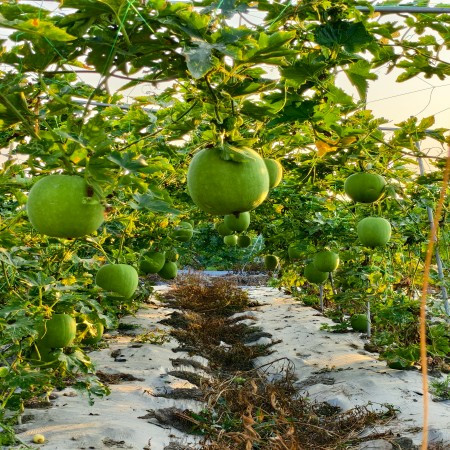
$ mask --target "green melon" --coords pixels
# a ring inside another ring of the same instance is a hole
[[[217,148],[212,149],[205,149],[197,153],[193,158],[188,168],[187,177],[188,189],[194,203],[205,212],[216,215],[224,215],[250,211],[260,205],[266,199],[269,189],[269,175],[263,160],[258,153],[250,149],[241,149],[240,154],[247,159],[242,162],[221,159],[221,151]]]
[[[228,235],[230,236],[225,236],[223,239],[224,243],[229,246],[236,246],[238,241],[238,236],[236,235]]]
[[[367,332],[368,326],[368,319],[366,314],[354,314],[350,319],[350,323],[353,330],[356,331],[363,332]]]
[[[316,269],[322,272],[331,272],[337,269],[339,265],[339,255],[333,252],[328,250],[323,251],[319,252],[315,255],[313,259],[313,263]]]
[[[349,197],[356,202],[367,203],[371,203],[379,199],[384,190],[386,183],[384,178],[377,174],[373,174],[362,172],[351,175],[347,178],[344,184],[344,190]]]
[[[240,235],[238,238],[237,242],[237,246],[241,248],[246,248],[250,246],[251,244],[251,239],[249,236],[245,235]]]
[[[283,168],[281,164],[278,160],[265,158],[264,160],[269,176],[269,188],[271,189],[277,186],[278,186],[282,179],[283,172]]]
[[[166,280],[170,280],[175,278],[177,275],[178,267],[177,269],[177,264],[174,262],[166,262],[163,267],[158,273],[158,275],[162,278]]]
[[[165,262],[166,258],[165,254],[159,252],[149,251],[144,254],[140,262],[140,269],[143,273],[148,274],[153,274],[159,272],[162,268]]]
[[[307,264],[304,270],[304,275],[305,277],[310,283],[321,284],[327,280],[329,275],[329,273],[328,272],[324,272],[318,271],[315,267],[313,263]]]
[[[179,254],[175,248],[168,250],[165,253],[165,262],[177,262],[179,258]]]
[[[85,180],[79,176],[59,175],[50,175],[39,180],[30,190],[27,203],[27,212],[31,223],[38,232],[52,237],[69,238],[75,238],[87,235],[97,230],[104,220],[104,209],[96,195],[89,195],[89,188]]]
[[[174,239],[181,242],[188,242],[193,236],[193,230],[192,225],[188,222],[180,222],[180,223],[175,229],[172,234],[173,239]]]
[[[219,235],[223,237],[229,235],[233,233],[233,231],[226,226],[224,222],[219,222],[215,224],[215,228]]]
[[[50,368],[55,368],[58,364],[57,360],[59,355],[61,351],[56,349],[56,351],[41,345],[37,345],[37,349],[33,348],[30,358],[35,366],[44,366]],[[53,362],[55,364],[48,364]]]
[[[359,222],[357,226],[357,231],[358,237],[360,241],[364,246],[371,247],[384,246],[389,242],[391,235],[391,227],[390,223],[386,219],[379,217],[366,217]]]
[[[131,298],[135,291],[138,285],[138,274],[134,267],[126,264],[108,264],[101,267],[97,273],[95,282],[100,287],[108,291],[113,292],[126,299]]]
[[[288,253],[289,259],[293,260],[300,259],[303,255],[303,249],[301,245],[302,244],[296,243],[293,244],[292,243],[288,249]]]
[[[277,256],[273,255],[266,255],[264,258],[264,264],[266,269],[271,271],[276,269],[279,263],[279,260]]]
[[[74,318],[67,314],[54,314],[51,319],[44,322],[39,328],[39,339],[37,342],[40,347],[44,347],[48,349],[55,348],[62,348],[70,345],[75,338],[76,334],[76,322]]]
[[[243,212],[237,215],[237,216],[233,214],[224,216],[224,223],[227,228],[233,231],[237,232],[241,232],[245,231],[249,227],[250,221],[250,212]]]
[[[93,324],[82,340],[81,343],[85,345],[93,345],[97,343],[102,339],[104,331],[104,326],[102,322],[98,322],[94,324]],[[85,332],[86,326],[82,327],[81,328],[81,332]]]

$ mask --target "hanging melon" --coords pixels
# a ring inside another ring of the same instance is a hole
[[[69,346],[75,338],[77,325],[75,319],[71,316],[67,314],[54,314],[51,319],[44,322],[39,328],[39,339],[37,342],[39,346],[49,349],[54,348],[63,348]]]
[[[153,274],[159,272],[162,268],[166,260],[165,254],[159,252],[149,251],[144,254],[140,262],[140,269],[143,273],[148,274]]]
[[[229,235],[233,233],[233,231],[226,226],[224,222],[217,222],[214,227],[219,234],[219,235],[223,237]]]
[[[180,223],[175,229],[172,234],[173,239],[174,239],[180,242],[188,242],[193,236],[193,228],[190,222],[181,222]]]
[[[350,323],[353,330],[356,331],[363,332],[367,332],[368,326],[368,318],[366,314],[354,314],[350,319]]]
[[[339,258],[338,254],[328,250],[323,251],[319,252],[315,255],[313,259],[313,263],[316,269],[322,272],[331,272],[337,269],[339,265]]]
[[[83,177],[66,175],[50,175],[41,179],[31,188],[27,202],[27,211],[31,224],[39,233],[53,237],[68,238],[75,238],[84,236],[97,230],[104,220],[104,209],[96,195],[92,192]]]
[[[238,236],[236,235],[228,235],[230,236],[225,236],[224,239],[223,238],[225,244],[229,246],[236,246],[238,241]]]
[[[304,275],[305,277],[310,283],[321,284],[327,280],[330,273],[326,272],[322,272],[316,269],[313,263],[311,263],[307,265],[306,266],[304,270]]]
[[[344,190],[349,197],[356,202],[367,203],[371,203],[379,199],[384,190],[386,183],[385,179],[381,175],[362,172],[360,173],[355,173],[347,178],[344,184]]]
[[[166,262],[163,267],[158,273],[158,275],[162,278],[166,280],[170,280],[176,278],[178,269],[177,264],[174,262]]]
[[[237,242],[237,246],[241,248],[246,248],[250,246],[251,244],[251,239],[249,236],[245,235],[240,235],[238,238]]]
[[[266,255],[264,259],[264,264],[266,269],[271,271],[276,269],[279,263],[279,260],[277,256],[273,255]]]
[[[104,326],[102,322],[97,322],[91,326],[85,335],[86,336],[82,339],[81,343],[85,345],[93,345],[97,343],[102,339],[104,331]],[[85,325],[83,326],[79,326],[80,330],[82,333],[86,330],[87,326]]]
[[[248,229],[250,222],[250,212],[243,212],[236,215],[233,214],[224,216],[224,223],[227,228],[233,231],[238,232],[242,232]]]
[[[108,264],[101,267],[97,273],[96,278],[96,284],[107,291],[113,292],[126,299],[131,298],[135,291],[138,285],[138,273],[132,266],[125,264]]]
[[[243,148],[239,151],[246,161],[239,162],[231,160],[225,160],[221,158],[221,151],[217,148],[212,149],[205,149],[197,153],[193,158],[189,166],[187,174],[188,191],[193,201],[199,208],[208,213],[218,215],[234,214],[253,210],[263,202],[267,196],[269,188],[269,175],[264,161],[257,152],[250,149]]]
[[[281,164],[278,160],[266,158],[267,159],[264,159],[269,176],[269,188],[271,189],[277,186],[278,186],[282,179],[283,172],[283,168]]]
[[[357,226],[357,232],[360,242],[364,245],[368,247],[373,247],[382,246],[386,245],[389,241],[391,236],[391,227],[390,223],[386,219],[379,217],[366,217],[359,222]]]
[[[294,260],[302,258],[303,254],[303,247],[298,243],[293,243],[295,244],[291,244],[288,249],[288,253],[289,259]]]

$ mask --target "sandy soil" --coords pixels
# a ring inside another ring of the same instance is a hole
[[[111,395],[104,399],[98,399],[91,408],[86,399],[69,388],[57,393],[51,409],[27,410],[28,422],[18,427],[19,437],[28,444],[35,433],[43,433],[48,441],[40,447],[48,450],[95,449],[111,449],[168,450],[170,442],[195,444],[195,438],[159,423],[148,411],[171,407],[200,411],[202,404],[196,400],[161,398],[153,395],[183,388],[191,389],[194,395],[196,386],[168,373],[182,368],[172,366],[172,358],[194,359],[205,364],[205,360],[199,357],[190,357],[185,353],[172,351],[178,344],[174,340],[158,345],[143,342],[139,347],[132,341],[133,337],[113,333],[108,341],[109,347],[89,354],[101,372],[112,374],[120,373],[131,375],[138,379],[111,385]],[[401,435],[412,438],[415,444],[420,443],[422,412],[421,377],[417,371],[397,371],[389,368],[373,354],[364,350],[364,342],[358,333],[334,334],[320,330],[321,323],[333,323],[313,309],[302,305],[297,301],[273,288],[261,287],[248,287],[250,296],[264,305],[251,310],[255,320],[246,319],[272,335],[271,340],[282,340],[271,348],[275,353],[255,361],[256,367],[286,357],[294,364],[299,388],[312,399],[329,402],[346,410],[372,401],[374,409],[390,403],[400,410],[398,417],[386,426]],[[139,334],[154,330],[168,330],[159,321],[174,311],[157,302],[153,305],[147,305],[138,311],[135,317],[127,317],[123,322],[137,324],[141,327],[134,332]],[[450,448],[450,402],[430,402],[430,441],[443,441]],[[361,449],[390,449],[386,441],[371,446],[366,444]],[[286,363],[282,360],[270,368],[272,375],[277,376],[277,365]],[[271,339],[264,337],[255,343],[266,343]],[[157,291],[166,290],[167,286],[157,286]],[[190,365],[183,370],[195,371]]]

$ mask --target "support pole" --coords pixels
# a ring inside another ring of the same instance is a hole
[[[319,287],[319,291],[320,307],[323,314],[324,309],[324,305],[323,286],[321,283]]]
[[[370,302],[367,302],[367,335],[369,339],[371,336],[371,315]]]
[[[441,289],[445,312],[446,312],[447,316],[450,316],[450,310],[447,291],[445,285],[445,280],[443,266],[438,247],[437,242],[437,234],[436,232],[435,241],[435,255],[438,272],[439,279],[441,283]],[[431,207],[427,206],[427,211],[430,228],[431,230],[433,227],[433,211]],[[425,169],[422,157],[418,157],[417,159],[419,167],[420,175],[423,176],[425,175]],[[415,143],[416,148],[420,151],[420,146],[418,142]]]

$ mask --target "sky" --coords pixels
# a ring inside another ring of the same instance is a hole
[[[450,78],[441,81],[436,77],[426,79],[422,76],[416,77],[400,84],[395,81],[401,70],[395,70],[386,75],[386,70],[384,67],[377,69],[378,79],[370,82],[367,99],[367,108],[372,110],[375,117],[382,117],[388,120],[387,126],[392,126],[414,115],[419,119],[432,115],[436,118],[435,128],[440,127],[450,128]],[[131,103],[133,96],[146,95],[155,92],[154,88],[149,84],[121,92],[125,96],[124,101]],[[444,155],[446,151],[441,147],[436,147],[435,141],[427,139],[422,147],[423,151]],[[346,77],[338,77],[337,85],[358,99],[357,91],[351,86]],[[43,2],[39,0],[23,0],[23,2],[37,6],[41,5],[52,10],[57,9],[59,3],[47,1]],[[89,83],[96,84],[99,79],[98,74],[87,75],[81,74],[80,78]],[[114,79],[109,82],[110,90],[115,91],[127,81]],[[387,21],[397,21],[401,22],[403,18],[396,14],[383,15],[380,20]],[[259,11],[249,12],[248,19],[256,23],[261,17]],[[450,51],[442,52],[440,57],[445,60],[450,61]],[[6,37],[10,31],[0,28],[0,38]],[[276,77],[276,71],[268,67],[269,75]],[[232,20],[233,25],[238,25],[237,19]],[[430,2],[430,6],[434,4],[438,4],[443,2]]]

